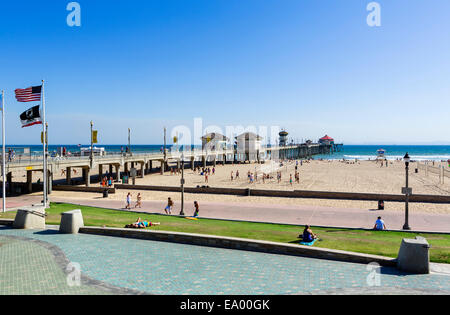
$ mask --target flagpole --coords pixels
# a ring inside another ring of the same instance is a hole
[[[2,178],[3,182],[2,189],[3,209],[3,213],[7,212],[6,211],[6,194],[5,177],[5,173],[6,169],[5,164],[6,164],[5,157],[5,116],[4,118],[5,112],[5,101],[4,92],[2,89]]]
[[[44,82],[44,80],[42,80],[42,81],[41,94],[41,100],[43,111],[43,204],[44,208],[47,208],[47,156],[46,148],[47,136],[46,124],[45,105]]]

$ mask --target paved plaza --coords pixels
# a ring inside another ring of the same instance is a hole
[[[0,226],[0,294],[149,294],[170,295],[177,294],[200,295],[228,295],[235,294],[250,295],[273,294],[340,294],[345,293],[356,294],[419,294],[423,293],[442,294],[450,294],[450,275],[440,274],[418,275],[409,275],[392,268],[383,267],[379,269],[379,286],[372,286],[368,283],[377,284],[373,280],[374,271],[366,265],[273,254],[162,242],[82,234],[74,235],[59,234],[57,230],[34,231],[26,230],[16,230]],[[72,270],[66,270],[69,262],[79,264],[82,275],[80,285],[69,286],[67,280]]]

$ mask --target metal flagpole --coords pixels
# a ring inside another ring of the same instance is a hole
[[[43,112],[43,204],[44,208],[47,208],[47,156],[46,148],[47,136],[46,122],[45,107],[45,103],[44,84],[44,80],[42,80],[41,95],[41,100]]]
[[[5,99],[4,92],[2,89],[2,177],[3,183],[2,187],[3,207],[3,211],[5,214],[6,210],[6,198],[5,173],[6,169],[5,165],[6,163],[5,157],[6,159],[5,152],[5,103]]]

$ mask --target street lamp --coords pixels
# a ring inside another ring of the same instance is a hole
[[[130,156],[132,155],[131,152],[131,130],[132,129],[128,128],[128,152]]]
[[[184,149],[182,152],[181,159],[182,167],[182,171],[181,186],[181,208],[180,215],[183,216],[185,215],[184,210],[184,182],[185,184],[184,175]]]
[[[91,140],[90,157],[90,166],[92,169],[93,165],[93,121],[91,121],[90,124]]]
[[[410,158],[407,152],[404,157],[405,166],[406,178],[406,186],[404,190],[405,196],[405,222],[403,228],[405,230],[410,230],[411,228],[409,227],[408,220],[408,210],[409,196],[411,192],[408,186],[409,165],[410,159]]]

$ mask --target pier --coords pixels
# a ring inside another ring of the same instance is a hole
[[[114,178],[115,183],[121,180],[121,173],[129,174],[131,169],[135,169],[138,177],[142,177],[156,169],[162,174],[169,169],[169,164],[176,164],[177,168],[181,168],[181,162],[186,167],[194,168],[198,166],[204,167],[208,165],[242,163],[263,163],[267,160],[307,159],[319,154],[330,154],[333,150],[332,145],[308,143],[304,144],[269,147],[262,147],[255,152],[239,151],[235,149],[222,149],[218,150],[198,149],[182,152],[174,151],[143,153],[112,153],[104,155],[85,156],[48,157],[48,179],[47,186],[50,194],[52,190],[54,174],[66,174],[65,184],[70,185],[74,184],[71,176],[81,176],[86,187],[91,187],[91,176],[94,170],[98,169],[98,173],[100,178],[107,173]],[[29,159],[20,157],[8,162],[6,167],[7,187],[7,193],[29,193],[42,189],[42,183],[33,184],[33,172],[43,172],[43,156],[35,156]],[[26,183],[13,183],[13,172],[26,172]]]

